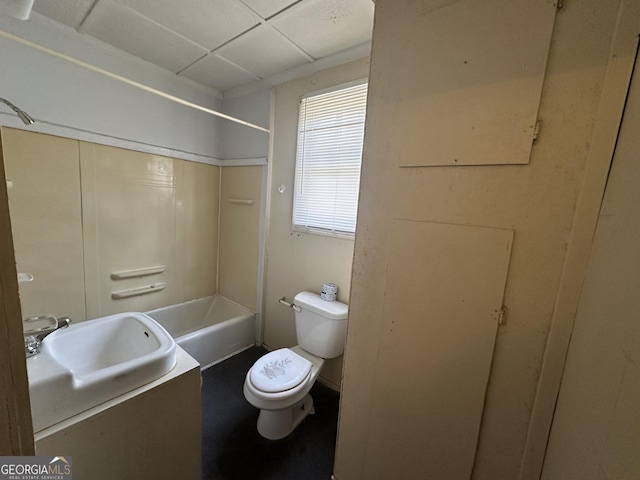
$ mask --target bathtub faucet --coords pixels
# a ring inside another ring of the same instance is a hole
[[[34,356],[40,352],[39,348],[45,338],[50,334],[60,329],[68,327],[72,320],[67,317],[63,317],[57,318],[52,315],[42,315],[40,316],[28,317],[23,322],[25,353],[27,357]]]

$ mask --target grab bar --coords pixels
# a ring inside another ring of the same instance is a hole
[[[296,312],[300,313],[302,308],[292,303],[286,301],[286,297],[283,296],[279,301],[279,303],[280,303],[288,307],[289,307],[293,308]]]
[[[229,197],[228,202],[232,204],[245,205],[249,206],[253,205],[254,201],[250,199],[230,198]]]
[[[113,299],[120,299],[147,294],[160,291],[166,287],[166,283],[157,283],[155,284],[123,290],[115,292],[112,292],[111,297]]]
[[[160,265],[158,266],[147,267],[143,268],[126,270],[114,272],[111,273],[111,277],[113,280],[117,280],[138,277],[146,276],[161,273],[166,270],[166,265]]]

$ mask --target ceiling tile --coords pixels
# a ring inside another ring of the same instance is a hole
[[[278,72],[282,72],[291,68],[308,62],[309,60],[284,37],[270,26],[261,26],[236,39],[219,49],[216,53],[225,58],[260,77],[265,77]]]
[[[79,28],[82,22],[93,5],[96,0],[67,0],[63,2],[57,2],[49,0],[36,0],[33,7],[34,10],[39,13],[75,29]]]
[[[189,41],[151,21],[130,9],[112,0],[100,0],[83,25],[81,31],[134,55],[174,72],[179,71],[207,53],[205,49]]]
[[[216,48],[259,23],[259,19],[243,4],[237,0],[117,0],[121,3],[126,5],[175,32],[211,50]]]
[[[373,22],[374,4],[371,0],[308,0],[297,4],[276,17],[270,21],[275,27],[316,59],[325,56],[370,40]]]
[[[246,84],[260,79],[247,72],[214,54],[210,54],[201,59],[180,73],[181,75],[221,91],[240,85]]]
[[[240,0],[247,5],[260,15],[262,18],[266,19],[281,11],[300,0]]]
[[[34,10],[39,13],[161,67],[215,88],[223,92],[264,78],[277,78],[278,74],[316,64],[326,67],[328,63],[310,62],[368,41],[371,37],[374,4],[372,0],[35,0]]]

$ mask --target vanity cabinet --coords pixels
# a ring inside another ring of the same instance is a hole
[[[173,370],[157,380],[45,429],[35,433],[37,455],[71,457],[74,477],[79,479],[108,480],[145,480],[170,479],[199,480],[201,476],[201,403],[200,390],[201,382],[200,365],[177,345],[177,363]]]

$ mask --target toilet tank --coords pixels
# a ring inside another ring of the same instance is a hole
[[[295,313],[297,342],[299,346],[309,353],[325,359],[338,357],[343,353],[346,336],[346,332],[348,312],[348,305],[340,302],[329,302],[321,299],[320,295],[310,292],[301,292],[294,297],[294,304],[300,307],[301,311]]]

